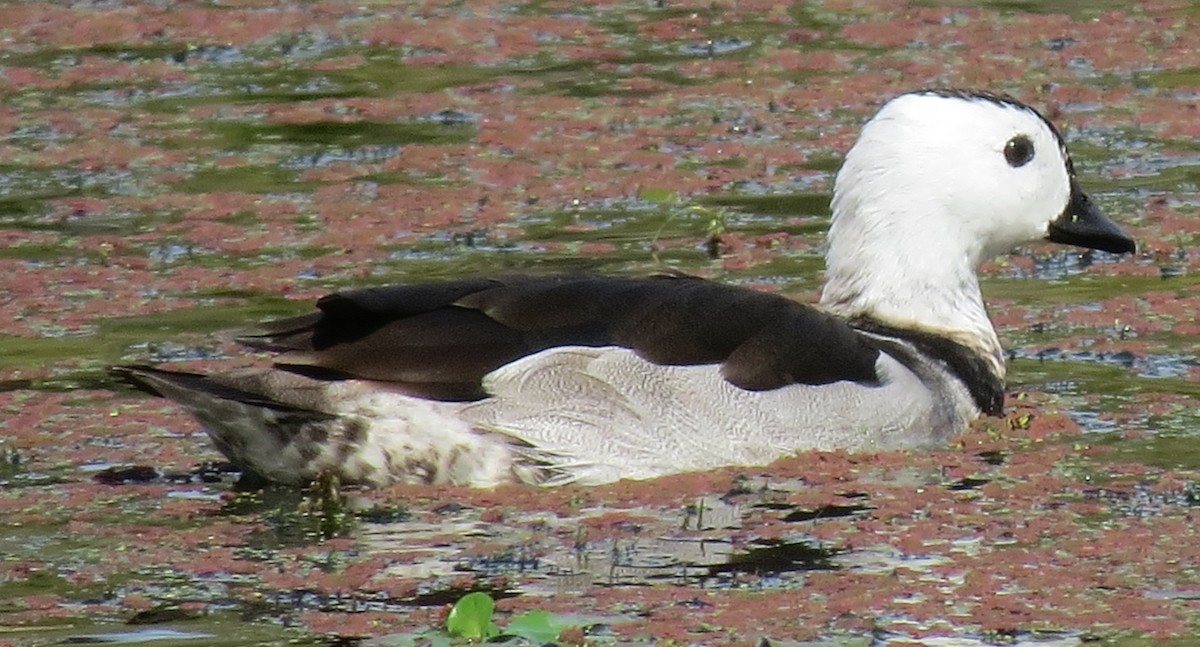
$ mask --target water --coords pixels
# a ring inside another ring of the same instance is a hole
[[[815,299],[833,173],[858,127],[882,98],[913,87],[956,84],[1010,91],[1044,109],[1063,127],[1083,183],[1106,211],[1134,229],[1145,253],[1133,259],[1033,246],[985,268],[984,287],[1011,358],[1011,387],[1082,425],[1080,444],[1112,450],[1100,458],[1063,458],[1065,478],[1189,482],[1200,467],[1197,415],[1195,218],[1200,189],[1194,106],[1200,81],[1188,40],[1200,30],[1195,9],[1086,3],[928,3],[904,12],[891,5],[694,6],[670,3],[381,6],[131,3],[116,5],[4,5],[0,49],[0,271],[5,287],[0,328],[0,507],[0,643],[143,642],[181,644],[322,643],[437,625],[436,607],[473,588],[533,603],[604,586],[618,599],[597,614],[633,621],[673,607],[627,593],[694,595],[693,612],[734,602],[705,599],[710,589],[806,591],[820,608],[822,572],[899,572],[897,564],[955,564],[963,546],[1010,546],[982,526],[916,560],[925,539],[904,545],[902,559],[875,560],[900,549],[859,546],[875,518],[893,519],[895,536],[936,509],[890,518],[890,507],[922,487],[959,506],[1025,479],[1005,472],[1023,456],[1009,447],[971,452],[912,458],[917,479],[888,472],[866,485],[844,474],[740,494],[743,529],[685,527],[690,498],[724,487],[703,481],[660,501],[640,489],[622,496],[506,492],[507,518],[486,519],[486,494],[407,492],[416,520],[394,520],[386,533],[361,514],[386,503],[365,492],[347,515],[325,519],[299,493],[237,494],[231,476],[195,467],[218,458],[199,429],[176,408],[111,383],[103,367],[116,362],[172,363],[182,367],[250,361],[229,339],[261,319],[303,313],[316,296],[345,287],[492,273],[594,271],[634,276],[669,268]],[[859,582],[882,630],[906,635],[925,601],[957,591],[954,577],[924,575],[890,613],[878,581]],[[1039,624],[1086,629],[1063,618],[1094,611],[1087,597],[1056,600],[1012,635]],[[125,631],[123,624],[150,610],[181,610],[164,629]],[[973,606],[951,634],[978,640],[994,620]],[[1174,519],[1196,503],[1185,495],[1155,499],[1157,519]],[[149,466],[148,476],[102,484],[96,473],[124,466]],[[796,628],[741,611],[754,630],[783,638]],[[814,610],[808,626],[821,635],[839,626]],[[804,512],[840,509],[854,493],[853,514],[834,518]],[[461,513],[441,508],[440,496],[467,502]],[[811,549],[818,574],[796,565]],[[615,509],[638,520],[602,523]],[[676,640],[702,643],[713,635],[684,633]],[[706,238],[724,233],[714,259]],[[1108,492],[1087,501],[1129,501]],[[539,555],[537,569],[513,555]]]

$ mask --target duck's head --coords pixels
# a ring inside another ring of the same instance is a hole
[[[1007,96],[960,90],[925,90],[899,96],[886,103],[863,128],[835,180],[823,305],[844,317],[873,319],[892,325],[937,330],[993,357],[997,374],[1003,375],[1003,360],[999,344],[983,304],[975,271],[980,263],[1024,243],[1045,240],[1117,253],[1134,252],[1135,241],[1104,215],[1080,187],[1062,136],[1039,112]]]
[[[899,96],[886,103],[865,126],[836,177],[833,203],[834,219],[831,235],[831,260],[847,246],[881,245],[871,253],[882,253],[889,247],[894,253],[963,258],[972,266],[1023,243],[1044,240],[1119,253],[1135,251],[1134,241],[1100,211],[1079,185],[1064,141],[1053,125],[1035,110],[1007,96],[960,90],[925,90]]]

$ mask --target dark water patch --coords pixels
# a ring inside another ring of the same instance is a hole
[[[756,503],[753,507],[761,509],[778,511],[787,510],[792,510],[796,507],[792,504],[780,501],[765,501],[760,503]],[[746,490],[738,490],[731,494],[744,494],[749,492]]]
[[[162,605],[139,612],[127,620],[128,625],[148,625],[178,622],[184,622],[201,617],[201,613],[197,611],[184,610],[176,606]]]
[[[754,542],[756,547],[740,552],[733,553],[725,564],[711,565],[708,570],[713,574],[742,573],[754,575],[772,575],[791,572],[819,570],[836,570],[832,560],[840,551],[809,541],[760,540]]]
[[[1008,455],[1006,452],[998,451],[986,451],[975,454],[984,464],[995,466],[1000,466],[1005,464]]]
[[[113,486],[160,483],[218,485],[233,486],[241,476],[241,471],[228,462],[203,462],[186,471],[172,471],[148,465],[109,466],[101,468],[93,474],[92,479],[97,483]],[[215,492],[201,496],[188,495],[183,498],[196,498],[213,499],[219,495]]]
[[[829,504],[810,509],[790,507],[791,511],[780,519],[786,522],[807,522],[825,519],[853,516],[872,510],[873,506],[862,504],[847,504],[843,505]]]
[[[823,231],[828,227],[829,205],[831,197],[830,193],[815,192],[811,193],[764,195],[724,195],[700,199],[701,204],[718,207],[730,207],[742,211],[771,216],[810,216],[817,217],[796,233],[806,233],[815,234]]]
[[[406,521],[412,517],[412,513],[407,509],[398,505],[392,506],[375,506],[365,509],[355,511],[356,517],[364,523],[373,524],[379,524],[396,523]]]
[[[93,480],[104,485],[121,485],[133,483],[145,484],[161,480],[163,475],[161,471],[154,467],[141,465],[121,467],[109,467],[101,470],[93,476]]]
[[[979,478],[967,477],[948,483],[945,486],[948,490],[955,491],[975,490],[991,482],[991,480]]]

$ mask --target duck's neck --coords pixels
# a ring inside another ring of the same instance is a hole
[[[951,259],[939,255],[940,241],[932,240],[921,246],[889,245],[887,250],[872,250],[860,240],[833,235],[830,240],[843,243],[840,247],[832,242],[827,258],[827,273],[821,303],[824,308],[846,319],[867,319],[892,327],[940,335],[977,352],[984,358],[997,378],[1003,380],[1005,373],[1004,354],[982,298],[972,253]]]

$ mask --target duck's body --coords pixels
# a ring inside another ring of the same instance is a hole
[[[276,322],[265,335],[242,340],[253,346],[282,352],[274,366],[203,376],[139,368],[127,369],[129,377],[176,401],[204,422],[221,450],[251,470],[275,481],[298,482],[331,468],[349,480],[376,483],[403,480],[489,485],[515,478],[536,483],[595,483],[731,464],[761,464],[788,453],[808,449],[892,450],[944,440],[981,411],[998,413],[1003,383],[975,353],[950,342],[935,350],[915,339],[863,332],[839,318],[779,296],[686,277],[634,279],[586,277],[539,279],[476,279],[441,284],[370,289],[330,296],[320,301],[321,314]]]
[[[352,483],[428,482],[485,486],[513,480],[539,484],[598,483],[734,464],[760,464],[805,449],[884,450],[935,444],[959,432],[976,416],[1001,412],[1004,378],[1003,354],[980,295],[974,268],[985,259],[1028,240],[1047,239],[1117,252],[1133,251],[1133,241],[1099,213],[1079,188],[1060,136],[1037,112],[1006,97],[953,91],[928,91],[895,98],[867,125],[836,180],[826,286],[819,309],[776,296],[684,276],[637,279],[585,277],[486,279],[362,290],[322,298],[314,315],[276,322],[248,345],[281,353],[274,366],[205,376],[141,367],[116,368],[128,381],[178,402],[204,423],[219,449],[239,466],[272,480],[300,484],[327,470]]]

